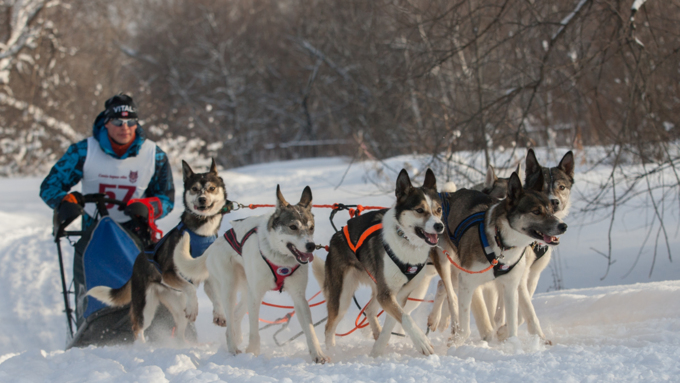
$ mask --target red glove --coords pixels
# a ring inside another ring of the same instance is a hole
[[[162,215],[162,203],[158,197],[150,197],[152,198],[130,199],[125,210],[125,214],[132,217],[133,216],[140,218],[145,219],[151,231],[151,238],[154,243],[156,243],[163,237],[163,232],[156,227],[155,220]]]

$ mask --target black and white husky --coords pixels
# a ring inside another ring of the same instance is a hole
[[[227,193],[223,180],[218,174],[213,160],[210,169],[207,173],[194,173],[188,164],[182,161],[184,187],[183,200],[185,209],[182,215],[180,224],[168,233],[157,245],[153,252],[141,252],[133,266],[133,273],[129,281],[121,287],[113,289],[105,286],[96,286],[87,293],[110,306],[121,306],[131,303],[130,310],[131,321],[135,338],[145,342],[144,331],[150,326],[160,302],[167,307],[174,319],[179,339],[185,341],[185,330],[189,321],[195,321],[198,313],[198,302],[196,293],[197,281],[191,282],[179,274],[173,261],[173,251],[184,234],[193,238],[196,245],[192,250],[193,256],[198,256],[215,239],[223,217],[223,209],[227,200]],[[206,293],[211,297],[213,289],[207,282],[205,288]]]
[[[249,315],[249,344],[245,351],[256,355],[260,353],[260,338],[258,326],[260,306],[265,293],[270,290],[285,291],[291,295],[296,315],[305,334],[312,360],[318,363],[324,363],[328,360],[321,350],[314,329],[310,309],[305,295],[308,278],[308,263],[312,261],[315,244],[313,240],[314,226],[314,217],[311,212],[312,204],[312,193],[309,187],[305,188],[297,205],[291,205],[285,200],[278,186],[276,192],[277,201],[276,208],[272,213],[232,222],[233,228],[215,241],[200,258],[193,259],[189,253],[190,239],[186,234],[181,240],[174,254],[175,263],[182,274],[194,280],[203,280],[214,287],[215,295],[212,299],[216,312],[223,312],[227,329],[226,337],[228,351],[233,354],[239,353],[238,345],[241,341],[241,322],[247,308]],[[241,292],[242,300],[237,304],[237,292]]]
[[[422,271],[426,266],[430,249],[437,244],[439,235],[443,232],[444,226],[441,220],[442,208],[436,189],[436,180],[433,172],[428,168],[423,186],[419,188],[413,187],[407,172],[402,169],[396,181],[396,203],[394,207],[369,213],[350,219],[343,230],[333,235],[330,244],[330,250],[325,262],[318,259],[314,261],[313,270],[327,300],[328,318],[325,331],[326,348],[335,346],[335,332],[339,322],[345,314],[355,291],[360,283],[370,286],[373,291],[373,299],[367,307],[365,312],[377,341],[374,345],[372,355],[379,355],[383,352],[393,327],[399,322],[418,350],[427,356],[434,353],[432,345],[403,307],[411,291],[421,286],[427,273]],[[388,315],[382,330],[376,318],[378,303]]]

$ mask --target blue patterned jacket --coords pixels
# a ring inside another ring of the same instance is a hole
[[[64,197],[83,177],[83,168],[87,152],[87,138],[70,146],[64,155],[52,168],[40,186],[40,197],[50,208],[54,209]],[[166,153],[160,147],[156,146],[155,168],[154,173],[143,197],[158,197],[162,204],[162,217],[173,211],[175,191],[171,169]],[[99,143],[102,150],[109,155],[115,158],[123,159],[136,156],[146,138],[140,126],[136,128],[136,138],[123,156],[116,155],[111,146],[105,126],[106,119],[103,112],[97,116],[93,125],[93,136]],[[89,226],[91,220],[84,219],[84,227]]]

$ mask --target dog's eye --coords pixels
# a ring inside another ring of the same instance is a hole
[[[531,212],[535,215],[541,215],[541,211],[537,209],[535,210],[534,210]]]
[[[424,209],[420,208],[419,208],[415,210],[417,211],[416,212],[420,214],[424,213]]]
[[[567,188],[563,185],[560,185],[559,189],[562,191],[566,189]]]
[[[211,188],[210,186],[208,190],[211,192],[214,192],[216,188],[214,186],[211,186]]]
[[[197,187],[193,187],[190,189],[194,192],[198,192],[199,190],[199,188]]]
[[[298,227],[295,225],[291,225],[288,227],[292,230],[298,230]]]
[[[439,207],[436,212],[438,213],[436,214],[441,214],[442,213],[442,209],[443,208]]]
[[[314,229],[314,226],[313,225],[308,229],[311,231],[315,230]]]

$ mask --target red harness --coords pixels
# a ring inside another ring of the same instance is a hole
[[[274,277],[276,286],[272,291],[277,291],[282,292],[285,279],[290,276],[299,268],[299,264],[293,267],[283,266],[279,266],[273,263],[260,252],[262,257],[269,267]],[[257,226],[246,233],[241,241],[238,241],[235,232],[233,228],[226,232],[225,231],[224,237],[230,245],[238,254],[242,256],[242,252],[243,246],[249,237],[253,234],[257,232]]]

